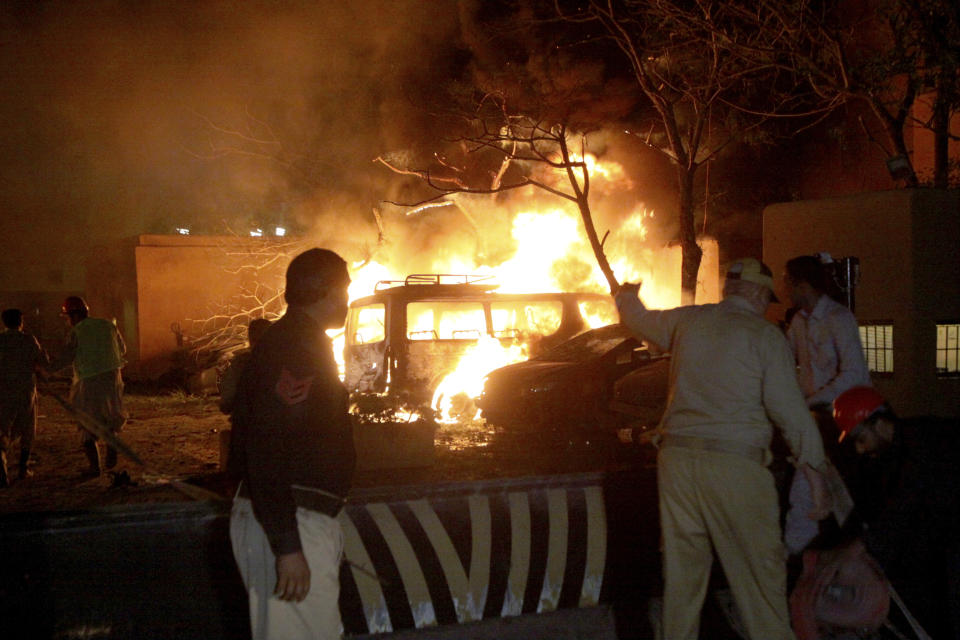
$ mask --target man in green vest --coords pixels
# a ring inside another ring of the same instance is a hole
[[[119,432],[126,420],[122,402],[123,386],[121,369],[124,365],[125,343],[114,322],[106,319],[89,317],[89,311],[86,302],[78,296],[68,296],[63,303],[61,315],[67,319],[71,328],[66,347],[51,369],[56,371],[72,363],[74,372],[70,400],[75,408],[87,414],[115,433]],[[81,428],[83,448],[89,463],[85,476],[99,476],[101,472],[100,455],[97,446],[97,437]],[[117,450],[107,445],[104,467],[111,469],[117,465]]]

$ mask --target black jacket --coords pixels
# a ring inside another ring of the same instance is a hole
[[[231,419],[233,426],[230,457],[233,474],[241,481],[252,502],[254,513],[264,529],[274,553],[278,555],[294,552],[301,548],[296,519],[296,505],[291,490],[292,484],[316,488],[344,497],[349,490],[355,466],[355,454],[347,391],[339,379],[331,342],[317,322],[300,310],[292,308],[268,329],[256,346],[241,376],[236,403]],[[308,381],[309,391],[306,399],[295,404],[284,403],[277,385],[282,379]]]

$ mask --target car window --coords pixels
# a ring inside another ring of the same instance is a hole
[[[622,325],[610,325],[597,329],[587,331],[539,355],[534,359],[558,362],[578,362],[601,356],[622,344],[631,337],[629,333]]]
[[[352,308],[347,321],[348,333],[348,345],[355,345],[379,342],[385,339],[385,304],[372,304],[364,306]]]
[[[555,333],[559,328],[561,323],[563,307],[562,302],[558,301],[522,301],[494,302],[490,303],[493,335],[499,338],[519,337],[531,334],[537,334],[545,336]]]
[[[486,321],[483,306],[480,302],[459,301],[442,302],[428,301],[426,302],[409,302],[406,307],[407,323],[407,337],[411,340],[476,340],[486,334]]]
[[[619,317],[614,303],[611,297],[607,299],[591,300],[582,300],[578,302],[579,311],[587,326],[592,327],[601,327],[619,322]]]

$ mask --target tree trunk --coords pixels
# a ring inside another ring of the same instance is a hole
[[[681,254],[681,305],[695,304],[699,268],[702,256],[702,249],[697,242],[694,218],[694,181],[696,169],[678,165],[679,209]]]
[[[907,174],[902,178],[906,186],[912,188],[918,187],[919,183],[910,154],[907,148],[904,136],[904,120],[896,118],[889,114],[881,104],[871,100],[870,106],[882,123],[888,139],[895,149],[897,154],[903,157],[908,165]],[[907,113],[908,106],[905,106],[902,112]],[[908,104],[913,104],[911,99]]]
[[[598,264],[608,283],[611,295],[616,295],[619,290],[620,286],[606,257],[592,219],[592,214],[589,204],[589,174],[584,171],[582,184],[578,181],[574,171],[566,141],[566,127],[561,127],[557,137],[557,141],[561,154],[570,185],[575,195],[575,200],[579,209],[586,233]]]
[[[606,279],[610,288],[611,295],[615,295],[621,286],[618,282],[606,257],[594,225],[592,219],[592,214],[588,203],[584,197],[580,197],[577,202],[586,233],[589,240],[598,264]]]
[[[934,158],[934,174],[933,187],[940,189],[945,189],[949,187],[949,146],[950,108],[947,91],[945,91],[945,85],[949,86],[950,80],[939,77],[933,112]]]

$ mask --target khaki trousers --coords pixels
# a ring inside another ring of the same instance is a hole
[[[746,630],[752,640],[794,639],[787,608],[785,555],[780,532],[777,497],[773,478],[768,469],[757,462],[735,454],[667,446],[660,451],[658,461],[660,511],[664,548],[664,573],[665,581],[663,627],[665,640],[697,640],[701,610],[707,589],[714,549],[723,568]]]
[[[297,519],[302,548],[311,572],[310,588],[307,596],[302,602],[286,602],[273,595],[277,580],[275,558],[263,529],[256,519],[249,499],[235,497],[231,514],[230,531],[234,555],[249,597],[251,633],[253,640],[333,640],[341,638],[342,626],[338,603],[339,591],[339,568],[343,547],[343,536],[339,522],[334,518],[302,508],[297,508]]]

